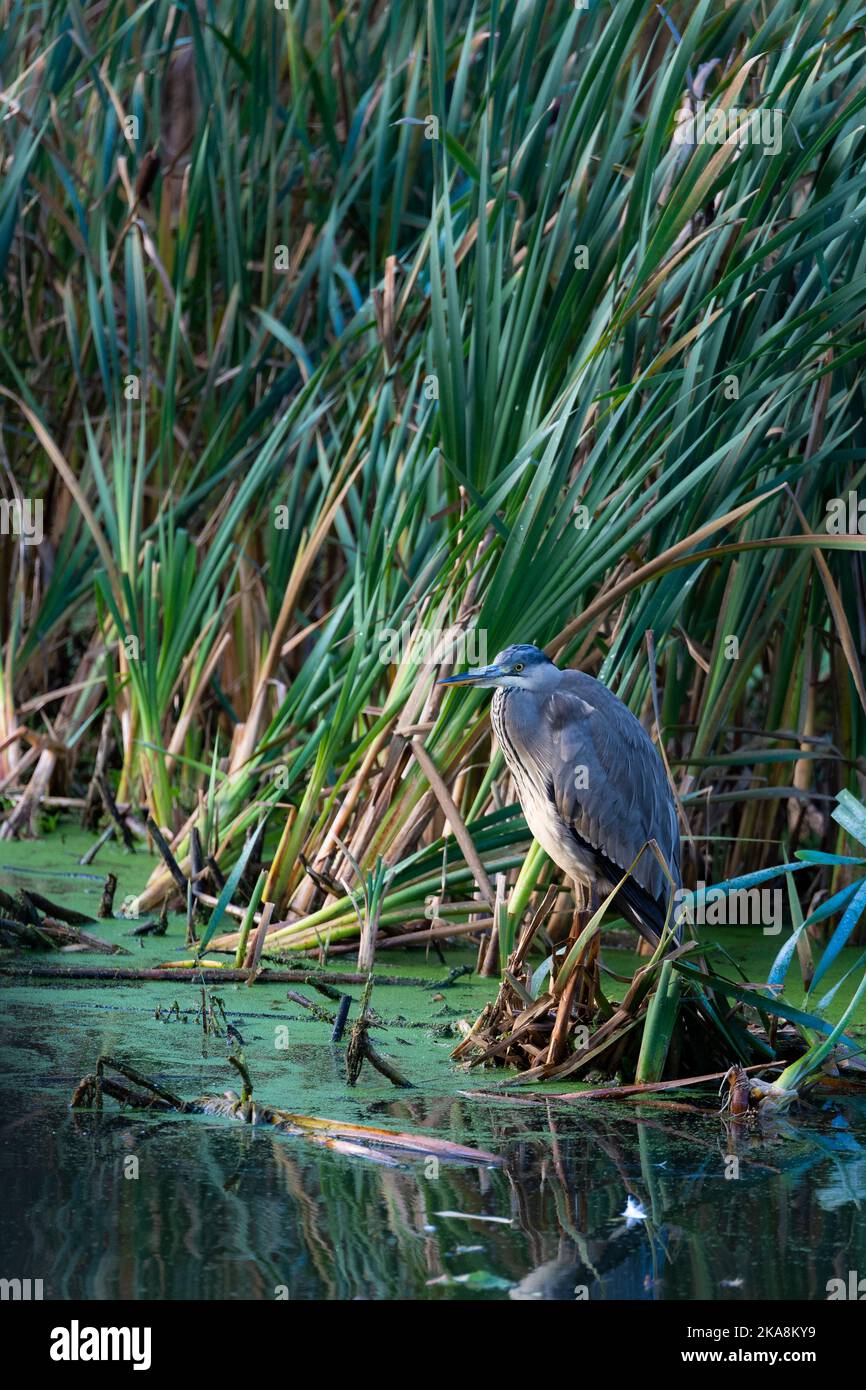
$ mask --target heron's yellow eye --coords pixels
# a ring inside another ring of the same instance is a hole
[[[523,671],[524,667],[524,663],[517,663],[512,667],[513,673],[519,673]]]

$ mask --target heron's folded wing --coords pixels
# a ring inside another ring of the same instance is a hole
[[[580,685],[555,692],[545,703],[545,715],[534,740],[536,756],[547,765],[550,795],[558,812],[580,838],[624,873],[649,839],[656,839],[678,887],[680,882],[680,848],[676,809],[661,758],[638,720],[606,687],[577,671]],[[646,849],[632,872],[635,879],[655,900],[665,902],[671,887],[652,849]]]

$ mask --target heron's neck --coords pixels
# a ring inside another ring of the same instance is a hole
[[[497,687],[494,693],[491,709],[491,722],[497,741],[503,752],[507,766],[512,774],[521,804],[530,790],[530,780],[528,768],[518,752],[513,736],[512,721],[509,717],[510,712],[509,707],[520,693],[515,687]]]

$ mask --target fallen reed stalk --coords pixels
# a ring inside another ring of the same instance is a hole
[[[163,968],[153,967],[104,969],[55,965],[13,965],[0,962],[0,974],[11,977],[74,980],[161,981],[177,983],[249,983],[251,974],[246,969],[208,967],[202,968]],[[285,970],[262,967],[255,977],[255,984],[291,984],[317,981],[345,985],[365,985],[368,977],[354,972],[313,972],[305,970]],[[430,982],[421,977],[375,975],[373,983],[377,986],[424,986]]]

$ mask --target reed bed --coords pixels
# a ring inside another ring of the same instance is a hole
[[[358,3],[347,6],[132,3],[26,6],[6,0],[0,53],[1,485],[8,504],[40,503],[44,535],[4,537],[0,573],[0,836],[39,834],[64,807],[135,837],[155,825],[203,911],[197,945],[232,955],[361,952],[365,968],[397,938],[427,945],[464,932],[491,969],[511,955],[523,923],[560,878],[529,838],[477,693],[446,694],[434,680],[457,662],[522,639],[601,677],[653,727],[681,799],[687,884],[753,875],[806,849],[816,855],[797,881],[806,911],[852,886],[849,831],[830,815],[839,789],[862,795],[866,732],[866,594],[856,496],[866,471],[862,372],[866,278],[862,10],[857,3],[615,5]],[[677,138],[702,101],[722,118],[745,108],[778,117],[779,145]],[[177,878],[161,858],[135,908],[145,914],[178,894]]]

